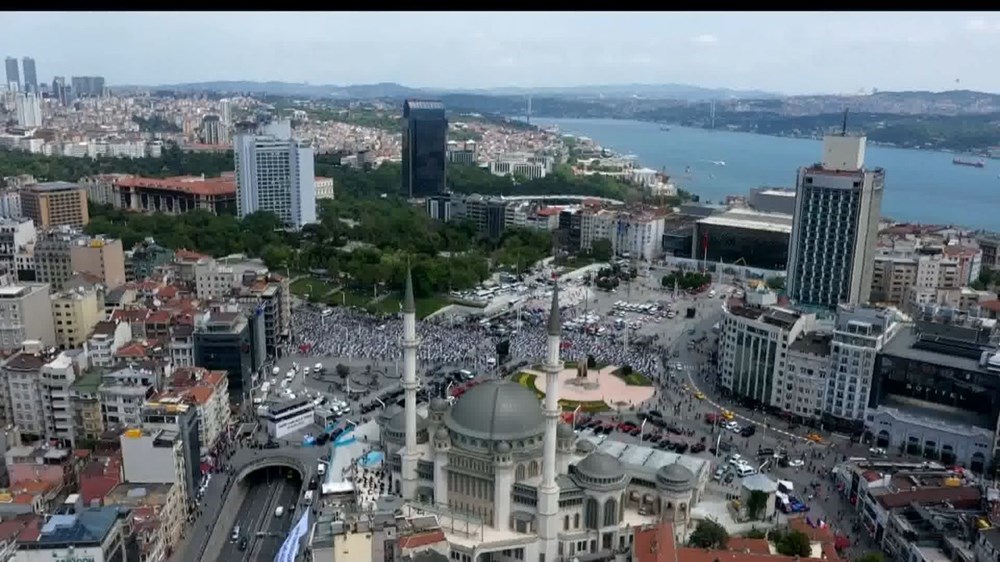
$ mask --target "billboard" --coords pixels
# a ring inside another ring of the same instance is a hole
[[[292,528],[289,533],[278,552],[275,558],[274,562],[294,562],[299,552],[301,540],[309,530],[309,509],[302,509],[300,518]]]

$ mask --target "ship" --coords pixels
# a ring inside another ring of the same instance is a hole
[[[953,164],[956,165],[967,166],[981,168],[985,168],[985,162],[980,160],[965,160],[958,158],[953,158]]]

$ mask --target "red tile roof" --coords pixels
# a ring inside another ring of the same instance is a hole
[[[152,189],[171,191],[205,196],[236,195],[236,185],[233,178],[214,178],[196,179],[189,177],[177,177],[161,179],[134,177],[119,180],[118,185],[125,188]]]
[[[179,249],[175,251],[175,259],[179,260],[196,261],[203,258],[207,258],[210,256],[186,249]]]
[[[751,553],[756,554],[771,554],[769,542],[765,539],[754,539],[738,537],[730,537],[727,542],[726,549],[730,551]]]
[[[644,527],[636,532],[633,547],[633,554],[636,562],[688,562],[678,558],[672,524],[666,523],[654,526]]]
[[[884,508],[889,509],[906,506],[914,502],[927,503],[935,503],[948,502],[956,509],[970,509],[979,506],[982,495],[979,489],[969,487],[940,487],[936,488],[926,488],[910,491],[904,491],[892,494],[877,496],[877,500]]]
[[[868,470],[862,473],[862,477],[868,482],[874,482],[880,480],[882,477],[882,475],[876,471],[872,470]]]
[[[418,548],[447,540],[442,530],[436,530],[434,531],[411,534],[400,538],[399,546],[404,549],[409,548]]]
[[[985,309],[989,310],[993,312],[1000,313],[1000,300],[989,300],[987,301],[983,301],[979,303],[979,306]]]

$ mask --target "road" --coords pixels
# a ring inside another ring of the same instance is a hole
[[[290,526],[294,514],[288,514],[288,507],[298,501],[301,483],[298,479],[287,479],[288,469],[273,467],[248,476],[246,484],[248,488],[246,496],[238,509],[237,523],[229,531],[230,535],[238,524],[241,536],[247,539],[246,550],[239,550],[239,541],[230,540],[223,549],[220,559],[238,561],[273,560]],[[275,508],[280,505],[285,507],[285,512],[281,518],[274,517]]]

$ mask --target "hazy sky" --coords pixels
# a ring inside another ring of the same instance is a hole
[[[171,13],[8,13],[3,13],[0,56],[34,56],[40,81],[50,81],[54,75],[105,75],[109,84],[155,84],[217,80],[269,80],[323,84],[353,84],[392,82],[419,87],[567,86],[588,84],[683,83],[709,87],[752,88],[789,93],[852,93],[862,89],[970,89],[1000,92],[1000,74],[994,71],[995,56],[1000,52],[1000,14],[990,13],[593,13]]]

